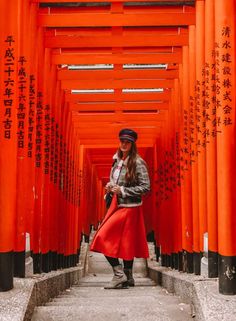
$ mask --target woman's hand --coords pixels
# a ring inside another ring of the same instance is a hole
[[[112,192],[111,191],[111,190],[113,186],[110,182],[108,182],[105,187],[105,189],[106,193]]]
[[[121,189],[119,185],[114,185],[111,189],[111,191],[115,194],[121,194]]]

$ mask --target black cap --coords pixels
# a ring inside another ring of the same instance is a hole
[[[122,140],[127,140],[133,142],[137,141],[138,135],[134,130],[130,129],[122,129],[119,133],[119,139]]]

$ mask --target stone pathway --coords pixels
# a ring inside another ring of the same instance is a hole
[[[102,255],[92,252],[89,256],[89,275],[83,278],[79,284],[67,290],[58,297],[47,303],[47,305],[36,308],[33,316],[32,321],[124,321],[192,321],[190,309],[190,306],[181,302],[179,298],[169,293],[164,289],[156,285],[150,279],[146,277],[146,267],[145,260],[135,260],[135,275],[136,286],[132,288],[119,290],[105,290],[104,285],[108,283],[112,276],[111,269]]]

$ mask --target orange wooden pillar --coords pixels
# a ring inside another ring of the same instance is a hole
[[[155,244],[155,248],[156,260],[159,261],[160,253],[160,245],[159,220],[158,197],[158,164],[157,145],[157,139],[153,149],[153,154],[154,170],[153,187],[152,191],[153,195],[153,205],[154,209],[153,218],[153,225]]]
[[[219,255],[219,291],[223,294],[236,294],[236,244],[235,240],[236,230],[236,196],[235,192],[236,188],[236,137],[235,110],[236,96],[235,88],[236,84],[235,77],[236,73],[235,54],[235,0],[230,0],[226,1],[218,0],[215,3],[215,40],[216,46],[215,50],[216,56],[216,106],[217,152],[217,181],[218,203],[218,233]]]
[[[78,239],[78,235],[77,214],[75,200],[75,195],[77,187],[76,182],[76,171],[78,150],[78,143],[76,135],[76,131],[77,130],[73,129],[73,134],[72,155],[72,162],[71,183],[71,203],[72,217],[71,228],[72,232],[71,249],[71,266],[75,266],[77,262],[77,251],[78,247],[77,245]]]
[[[182,74],[180,75],[181,83],[181,94],[182,98],[181,105],[181,135],[180,139],[181,143],[180,147],[181,151],[180,167],[181,173],[181,192],[182,232],[183,265],[183,270],[189,273],[193,273],[193,249],[192,245],[193,241],[193,233],[192,210],[192,180],[190,162],[190,123],[189,92],[189,49],[186,45],[183,48],[183,61],[181,70],[182,68]]]
[[[55,66],[51,66],[51,82],[49,85],[52,89],[50,92],[50,119],[46,119],[48,125],[48,120],[50,120],[49,124],[50,124],[49,128],[47,126],[47,132],[50,128],[50,131],[47,140],[50,147],[48,151],[48,145],[46,152],[49,152],[49,156],[47,153],[47,161],[45,161],[45,167],[49,166],[49,185],[48,189],[49,197],[49,240],[50,258],[49,262],[51,270],[56,270],[58,267],[58,261],[59,231],[58,229],[59,225],[58,220],[59,197],[60,175],[60,134],[59,130],[58,119],[61,112],[61,97],[59,83],[56,79],[57,71]]]
[[[169,226],[169,232],[172,236],[171,241],[171,268],[177,269],[180,267],[179,262],[179,254],[182,250],[181,245],[181,234],[179,229],[181,220],[179,222],[180,204],[180,197],[179,188],[177,188],[176,179],[176,152],[175,137],[177,124],[176,123],[176,115],[178,107],[178,79],[175,79],[175,84],[173,89],[171,93],[171,100],[169,103],[168,118],[169,144],[168,145],[169,151],[168,182],[169,180],[168,188],[170,200],[169,213],[170,219],[168,224]]]
[[[163,241],[162,239],[163,248],[162,255],[163,265],[169,267],[171,266],[171,251],[173,239],[172,240],[173,234],[172,228],[173,228],[172,222],[173,220],[173,210],[171,196],[169,190],[170,177],[169,168],[169,161],[170,163],[169,156],[170,153],[169,148],[169,124],[170,123],[166,122],[166,128],[165,135],[163,132],[163,136],[164,147],[163,152],[164,156],[163,167],[163,172],[164,194],[164,198],[162,207],[163,211],[162,215],[163,229]]]
[[[36,63],[37,65],[37,95],[36,108],[35,115],[36,113],[35,130],[35,166],[35,192],[34,215],[33,224],[32,239],[32,249],[33,263],[34,273],[42,273],[42,247],[42,222],[43,210],[42,206],[43,202],[44,185],[43,164],[43,143],[44,137],[43,132],[44,114],[43,101],[44,103],[43,94],[43,83],[44,49],[42,45],[43,34],[43,30],[41,28],[37,30],[36,40],[38,47]]]
[[[174,202],[175,206],[174,211],[175,211],[174,224],[175,228],[174,229],[174,237],[175,241],[174,248],[177,255],[175,262],[175,268],[182,272],[183,268],[183,262],[182,229],[181,196],[181,192],[180,169],[180,137],[179,133],[180,121],[180,112],[179,108],[180,92],[180,86],[179,79],[175,79],[174,82],[173,98],[172,101],[173,106],[171,107],[172,111],[171,112],[174,117],[173,150],[174,155],[173,178]]]
[[[58,267],[63,268],[65,265],[65,251],[66,229],[66,179],[67,181],[66,172],[66,161],[67,155],[66,132],[66,122],[67,110],[64,101],[61,106],[61,110],[60,117],[58,114],[58,122],[57,127],[57,132],[60,133],[60,153],[59,162],[60,166],[59,173],[60,171],[61,181],[59,187],[59,198],[58,219],[59,239],[58,244],[59,242],[58,251]]]
[[[81,238],[81,226],[79,218],[79,214],[78,197],[79,176],[79,150],[80,142],[78,138],[79,137],[76,137],[75,148],[75,172],[74,176],[75,180],[75,202],[74,200],[75,208],[75,234],[76,232],[75,239],[75,252],[77,256],[76,257],[76,263],[78,263],[79,259],[80,252]]]
[[[163,251],[163,237],[164,239],[163,230],[163,212],[162,214],[164,195],[164,185],[163,180],[164,182],[163,175],[163,160],[162,155],[163,157],[162,144],[162,139],[160,136],[156,145],[157,161],[157,186],[156,199],[157,213],[157,217],[156,221],[158,225],[156,226],[159,243],[160,255],[161,259],[161,263],[163,263],[163,259],[162,255]]]
[[[51,270],[50,255],[50,236],[51,232],[50,227],[50,215],[49,208],[50,210],[49,201],[51,200],[50,189],[50,159],[51,137],[51,100],[49,88],[53,89],[51,82],[50,59],[50,50],[45,48],[44,53],[44,59],[43,70],[41,70],[43,78],[43,95],[42,99],[43,103],[42,118],[42,160],[41,167],[43,178],[43,185],[41,190],[42,194],[42,211],[41,215],[42,219],[41,238],[42,269],[42,271],[46,273]]]
[[[29,61],[30,65],[29,76],[29,109],[27,123],[28,128],[27,147],[27,164],[28,162],[27,171],[28,169],[27,177],[27,181],[28,185],[27,189],[26,222],[26,230],[29,234],[30,250],[32,250],[33,231],[34,213],[35,191],[35,165],[36,143],[36,114],[37,92],[37,52],[35,49],[37,41],[36,32],[37,28],[36,27],[37,3],[31,3],[30,5],[29,20],[28,29],[27,31],[29,35],[28,39],[30,39],[29,43],[30,45]]]
[[[85,199],[84,192],[84,164],[86,152],[84,145],[80,145],[79,148],[79,186],[78,184],[79,190],[79,218],[81,222],[81,231],[82,233],[85,237],[87,240],[88,234],[86,237],[86,224],[85,222],[86,218],[84,210],[84,203]]]
[[[64,210],[65,220],[65,247],[64,254],[65,256],[64,267],[69,267],[70,265],[71,243],[71,237],[72,239],[71,230],[72,211],[71,204],[71,185],[72,163],[72,154],[71,150],[72,146],[72,134],[71,119],[70,114],[68,109],[68,105],[66,105],[66,110],[67,108],[66,115],[65,131],[66,149],[65,174],[65,206]]]
[[[218,277],[218,241],[217,206],[217,184],[216,139],[216,125],[214,121],[215,101],[216,96],[215,89],[215,71],[213,67],[215,64],[215,57],[214,53],[215,41],[214,28],[215,30],[214,15],[214,0],[206,0],[205,3],[205,73],[205,107],[206,115],[205,113],[206,123],[206,164],[207,168],[206,172],[207,192],[207,209],[208,231],[208,273],[209,277]]]
[[[53,166],[53,181],[55,185],[56,191],[56,196],[57,202],[56,213],[55,220],[56,218],[57,239],[55,245],[57,252],[57,264],[58,268],[63,268],[63,234],[64,218],[63,205],[64,199],[63,195],[64,185],[64,147],[63,124],[63,113],[64,97],[61,93],[60,86],[57,82],[57,86],[59,86],[59,92],[60,94],[56,106],[60,107],[55,109],[55,134],[58,138],[58,144],[55,138],[55,149],[58,148],[58,173]],[[56,150],[55,153],[56,156]]]
[[[193,230],[193,268],[195,274],[200,274],[200,260],[199,237],[199,213],[198,190],[198,169],[197,146],[197,121],[196,98],[196,85],[197,87],[196,78],[196,43],[195,26],[191,25],[189,28],[189,92],[190,130],[190,161],[191,165],[192,185],[192,208]]]
[[[159,181],[158,179],[159,189],[159,221],[160,225],[159,230],[160,234],[161,256],[161,262],[162,266],[170,266],[170,250],[171,252],[170,245],[170,240],[166,236],[170,234],[169,218],[166,217],[170,214],[170,204],[168,188],[168,154],[167,137],[168,133],[163,131],[163,132],[160,138],[160,142],[158,148],[159,164],[158,171]]]
[[[15,238],[16,210],[16,185],[17,153],[17,115],[18,95],[17,72],[17,62],[19,58],[19,37],[18,30],[20,6],[21,1],[10,2],[6,1],[1,1],[0,6],[0,82],[0,99],[1,103],[0,118],[1,122],[0,133],[0,143],[1,147],[0,152],[0,209],[1,207],[0,216],[0,291],[10,290],[13,286],[13,254]]]
[[[27,161],[28,141],[28,127],[29,105],[29,83],[30,51],[31,47],[24,35],[26,34],[28,27],[28,22],[26,26],[26,18],[29,14],[29,5],[28,1],[21,1],[20,11],[19,32],[19,52],[17,72],[18,77],[17,81],[18,91],[17,122],[17,188],[16,211],[16,231],[14,253],[14,276],[21,277],[25,277],[25,255],[26,233],[26,223],[28,190],[29,186],[28,181],[29,180],[28,171],[29,162]]]
[[[204,234],[207,230],[207,208],[206,185],[206,139],[205,134],[206,130],[205,109],[205,70],[204,72],[205,62],[204,40],[205,34],[205,3],[201,0],[197,0],[196,5],[196,94],[195,99],[196,116],[197,144],[197,159],[198,181],[198,195],[199,225],[199,247],[200,253],[198,257],[196,255],[196,261],[198,258],[198,268],[196,264],[195,274],[200,274],[200,265],[201,257],[203,253],[203,242]]]

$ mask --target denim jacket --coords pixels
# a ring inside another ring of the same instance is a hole
[[[136,162],[136,181],[131,184],[127,182],[125,176],[127,171],[127,167],[128,157],[124,160],[119,176],[118,181],[114,183],[113,174],[118,165],[120,161],[117,154],[112,157],[115,161],[110,173],[110,180],[111,184],[116,184],[121,186],[121,194],[117,196],[118,207],[134,207],[142,205],[142,195],[146,194],[150,189],[150,181],[146,163],[139,155],[137,155]]]

